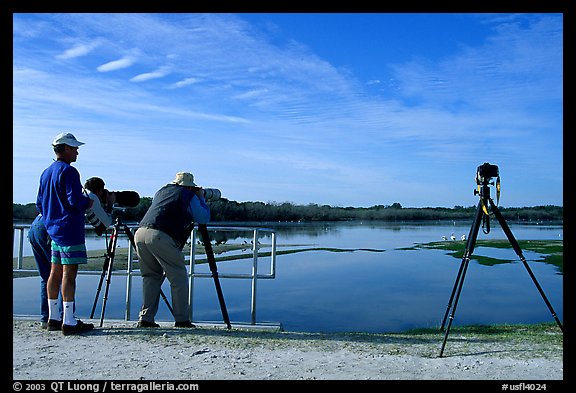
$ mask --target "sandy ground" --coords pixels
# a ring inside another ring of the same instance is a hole
[[[100,321],[93,321],[96,327],[92,332],[81,335],[63,336],[61,332],[51,332],[40,329],[38,321],[13,318],[13,380],[197,380],[461,380],[544,381],[563,380],[564,367],[562,341],[557,345],[482,339],[450,335],[443,356],[439,357],[443,334],[433,337],[396,334],[330,334],[266,331],[233,327],[230,331],[220,327],[202,325],[194,329],[174,329],[171,323],[161,323],[162,327],[153,329],[135,328],[135,322],[105,321],[103,327],[98,327]]]

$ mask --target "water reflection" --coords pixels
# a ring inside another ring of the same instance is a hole
[[[444,250],[410,248],[416,244],[437,241],[453,232],[458,236],[468,232],[471,223],[438,223],[433,225],[374,223],[354,223],[336,224],[323,223],[303,224],[257,224],[276,230],[279,250],[300,247],[323,249],[278,256],[275,280],[258,280],[256,318],[258,322],[280,322],[287,331],[339,331],[392,332],[417,327],[439,327],[461,262]],[[453,325],[493,323],[528,323],[553,321],[549,311],[526,271],[513,250],[479,246],[474,253],[507,262],[488,266],[474,261],[470,263]],[[555,266],[538,262],[543,254],[527,250],[524,255],[549,300],[562,321],[563,311],[563,277]],[[231,322],[250,322],[251,280],[220,279]],[[220,310],[212,279],[195,279],[193,318],[199,320],[221,320]],[[14,279],[14,314],[38,314],[38,278]],[[562,238],[562,226],[510,225],[517,240],[557,240]],[[77,301],[79,318],[89,315],[100,276],[80,276],[78,280]],[[106,312],[106,318],[125,318],[125,277],[113,276]],[[250,258],[218,263],[219,272],[251,273],[252,262]],[[213,239],[231,245],[252,241],[250,233],[243,232],[233,233],[225,236],[215,235]],[[141,279],[135,276],[130,313],[132,319],[137,318],[141,296]],[[479,234],[479,239],[506,239],[505,234],[496,226],[489,235]],[[157,319],[170,321],[171,317],[165,306],[161,303]],[[378,249],[384,252],[357,251],[333,252],[329,248],[348,249]],[[265,248],[271,241],[264,232],[259,240]],[[165,283],[164,292],[170,297],[170,287]],[[207,266],[198,266],[197,271],[208,271]],[[104,239],[96,239],[101,249]],[[267,261],[261,261],[264,274]]]

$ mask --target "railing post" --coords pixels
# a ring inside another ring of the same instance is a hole
[[[22,269],[23,261],[23,245],[24,231],[25,231],[24,227],[18,228],[19,230],[19,239],[18,254],[17,267],[18,269]]]
[[[252,276],[251,311],[251,324],[256,325],[256,293],[257,279],[258,257],[259,248],[258,245],[258,228],[254,229],[253,242],[253,259]]]
[[[271,236],[271,263],[270,274],[271,278],[275,278],[276,258],[276,233],[272,231]]]

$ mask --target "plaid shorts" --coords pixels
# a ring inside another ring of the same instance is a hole
[[[85,244],[81,244],[70,246],[60,246],[53,241],[51,243],[51,262],[54,264],[70,265],[73,264],[87,264],[87,253]]]

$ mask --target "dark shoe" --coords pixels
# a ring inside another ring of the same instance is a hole
[[[178,328],[193,328],[197,327],[188,320],[186,321],[179,321],[181,322],[176,321],[174,326]]]
[[[94,328],[94,324],[84,323],[80,320],[77,320],[77,324],[76,325],[72,325],[62,324],[62,333],[65,335],[76,334],[86,332],[91,330]]]
[[[62,322],[61,320],[57,320],[49,319],[47,323],[47,327],[46,327],[48,331],[60,331],[62,328]]]
[[[41,321],[40,324],[40,328],[44,330],[47,329],[48,325],[48,322],[46,321]]]
[[[137,326],[139,328],[153,328],[160,327],[160,325],[154,322],[150,322],[145,320],[139,320]]]

